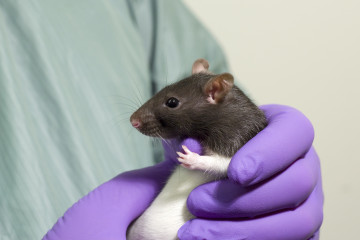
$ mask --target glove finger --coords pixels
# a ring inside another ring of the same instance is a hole
[[[312,144],[314,136],[314,131],[310,122],[302,113],[295,109],[287,106],[277,105],[266,105],[261,107],[265,114],[268,120],[268,126],[247,143],[235,154],[230,163],[228,171],[228,177],[233,180],[244,186],[248,186],[264,180],[283,170],[308,151]]]
[[[320,230],[319,230],[308,240],[319,240],[320,236]]]
[[[323,201],[323,195],[321,185],[321,180],[319,180],[319,184],[307,200],[295,209],[275,213],[275,214],[252,219],[240,220],[222,220],[194,219],[189,221],[180,228],[178,235],[181,240],[196,240],[205,239],[209,240],[216,239],[232,239],[237,240],[241,239],[252,240],[302,240],[311,238],[321,225],[323,217],[322,207]]]
[[[236,183],[228,179],[220,181],[208,183],[195,188],[190,194],[187,203],[188,208],[193,215],[202,218],[228,218],[251,217],[269,213],[280,210],[296,207],[308,198],[316,185],[320,174],[320,164],[316,151],[312,148],[303,158],[298,160],[282,173],[262,183],[247,187],[241,187]]]
[[[185,145],[190,151],[198,154],[202,154],[202,148],[199,142],[194,139],[190,138],[188,138],[184,140],[181,145]]]

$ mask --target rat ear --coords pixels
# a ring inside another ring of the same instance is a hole
[[[192,69],[192,74],[196,74],[202,72],[207,72],[209,67],[209,64],[207,60],[200,58],[201,59],[197,59],[193,64]]]
[[[221,102],[234,85],[234,80],[233,76],[229,73],[222,73],[224,74],[217,75],[210,79],[206,84],[204,88],[204,92],[208,97],[207,99],[209,103],[215,104]]]

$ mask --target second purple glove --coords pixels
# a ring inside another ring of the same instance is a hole
[[[256,240],[277,239],[297,239],[301,240],[318,238],[318,230],[322,222],[323,195],[322,191],[320,165],[318,157],[311,147],[314,134],[312,126],[306,117],[298,111],[289,107],[277,105],[268,105],[262,107],[270,124],[238,151],[231,161],[228,171],[229,179],[205,184],[193,190],[188,199],[188,207],[192,214],[199,217],[186,223],[179,231],[178,235],[180,239],[250,239]]]

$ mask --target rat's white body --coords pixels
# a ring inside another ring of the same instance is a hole
[[[231,158],[222,157],[218,155],[204,156],[200,156],[191,152],[186,148],[184,148],[186,154],[177,153],[180,155],[179,161],[186,165],[186,168],[182,166],[178,166],[168,180],[164,188],[151,205],[131,226],[127,235],[127,240],[168,240],[177,239],[177,232],[183,224],[194,217],[188,210],[186,204],[187,199],[191,191],[198,186],[204,183],[212,181],[220,178],[226,176],[227,169]]]

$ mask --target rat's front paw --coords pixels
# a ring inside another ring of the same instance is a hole
[[[204,164],[203,156],[200,156],[199,154],[191,152],[186,146],[182,145],[182,147],[185,153],[177,152],[177,153],[179,157],[177,158],[183,167],[193,170],[197,169],[198,170],[204,170],[205,165]]]

